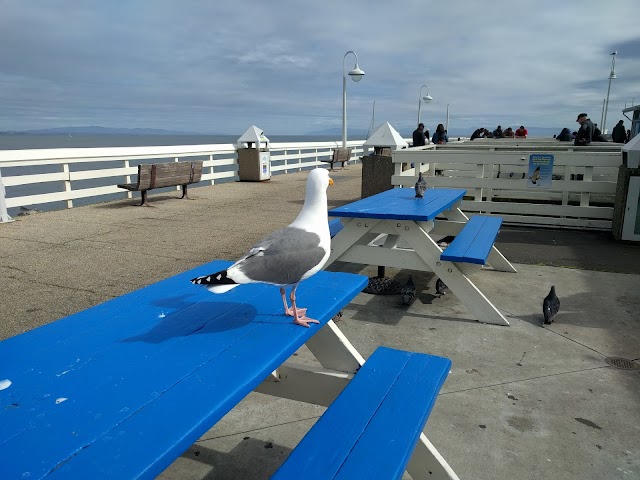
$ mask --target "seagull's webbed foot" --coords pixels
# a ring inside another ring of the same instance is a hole
[[[281,286],[280,291],[284,307],[284,311],[285,315],[290,316],[294,316],[295,318],[295,313],[294,308],[290,307],[289,306],[286,299],[286,290],[282,287]],[[307,309],[305,308],[298,308],[297,310],[299,316],[304,317],[306,314]]]
[[[298,325],[304,326],[304,327],[308,328],[311,326],[308,324],[313,323],[317,324],[321,323],[317,320],[306,317],[294,316],[294,323]]]
[[[297,285],[292,288],[292,290],[290,294],[290,298],[292,306],[291,308],[286,307],[285,311],[292,310],[295,324],[303,326],[307,328],[310,327],[309,323],[321,323],[317,320],[306,317],[307,308],[298,308],[296,304],[296,298],[295,293]],[[283,299],[286,305],[286,300],[283,294]]]
[[[300,317],[305,317],[307,309],[308,308],[298,308],[297,310],[299,318]],[[293,308],[292,307],[288,307],[285,311],[285,315],[290,316],[294,316],[295,318],[295,313]]]

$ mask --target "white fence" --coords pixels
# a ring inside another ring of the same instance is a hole
[[[479,213],[500,215],[506,223],[524,225],[606,230],[611,229],[618,171],[621,162],[621,145],[612,143],[594,144],[589,147],[577,147],[553,140],[543,141],[529,139],[522,141],[488,139],[452,145],[437,145],[394,151],[395,175],[391,178],[394,186],[413,186],[417,178],[417,169],[425,172],[428,186],[434,187],[462,188],[468,190],[461,208],[471,214]],[[553,173],[550,189],[531,189],[527,179],[530,155],[549,154],[554,156]],[[416,168],[407,168],[413,162]]]
[[[5,207],[0,222],[9,220],[7,209],[21,207],[58,204],[58,208],[72,208],[75,203],[88,203],[119,198],[131,198],[132,193],[119,188],[117,184],[131,182],[131,176],[137,174],[137,164],[186,160],[203,159],[203,173],[200,185],[208,185],[238,179],[237,155],[233,144],[204,145],[53,149],[21,150],[0,150],[0,184],[6,187],[7,192],[0,186],[0,207]],[[342,144],[338,142],[300,142],[296,143],[274,143],[270,145],[272,174],[287,173],[325,164],[334,149]],[[352,157],[356,161],[363,153],[362,141],[349,141],[348,146],[353,148]]]

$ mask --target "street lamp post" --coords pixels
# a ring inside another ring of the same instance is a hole
[[[357,54],[353,51],[347,51],[343,58],[343,97],[342,120],[342,147],[345,148],[347,143],[347,118],[346,114],[347,110],[346,83],[345,61],[348,54],[353,54],[355,57],[355,66],[348,74],[352,79],[352,80],[356,82],[360,81],[365,74],[366,73],[359,68],[358,63]]]
[[[615,57],[618,51],[615,51],[610,54],[612,57],[612,62],[611,71],[609,77],[608,88],[606,100],[606,106],[604,112],[604,116],[602,124],[602,133],[606,133],[606,123],[609,101],[609,97],[611,85],[611,80],[617,78],[615,71]]]
[[[426,85],[422,85],[420,89],[419,95],[418,114],[418,124],[420,123],[421,109],[421,104],[423,100],[426,103],[430,103],[433,99],[429,94],[429,87]],[[427,86],[427,92],[426,96],[422,97],[422,89]]]

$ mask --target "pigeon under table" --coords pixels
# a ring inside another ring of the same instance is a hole
[[[495,270],[514,273],[517,269],[493,246],[501,223],[499,217],[468,217],[459,209],[466,191],[462,189],[427,189],[423,198],[416,198],[414,188],[395,188],[329,211],[329,216],[342,217],[344,227],[332,240],[332,253],[325,267],[336,261],[348,262],[434,272],[480,322],[502,325],[509,325],[508,321],[472,281],[471,275],[486,266],[491,266]],[[438,238],[451,235],[458,237],[444,251],[437,243]]]

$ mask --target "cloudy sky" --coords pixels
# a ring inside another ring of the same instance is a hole
[[[347,0],[198,1],[194,0],[0,0],[0,131],[88,125],[133,128],[157,128],[200,133],[241,134],[251,123],[274,135],[297,135],[341,126],[343,60],[347,51],[354,50],[366,75],[358,84],[347,79],[349,128],[368,130],[375,100],[375,123],[388,121],[401,131],[415,126],[420,88],[425,83],[435,101],[422,107],[422,119],[431,129],[444,120],[449,103],[451,127],[474,129],[478,126],[517,125],[548,127],[575,127],[576,114],[585,111],[599,124],[611,65],[610,53],[616,50],[616,79],[612,83],[607,126],[622,118],[620,110],[634,98],[640,104],[640,0],[503,2],[401,0],[382,2]],[[346,56],[346,71],[354,67],[354,55]]]

